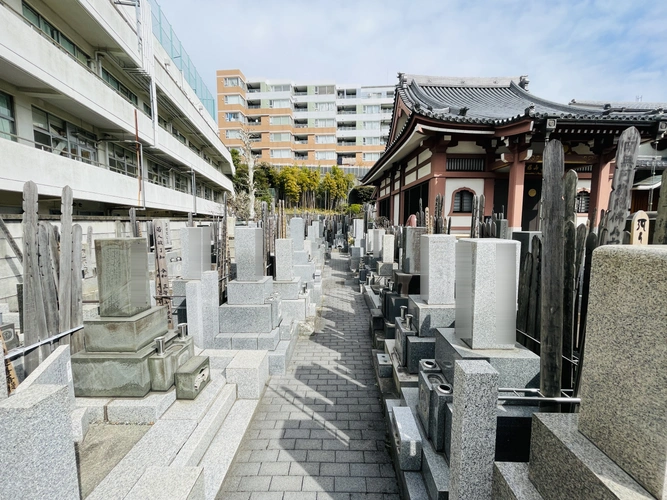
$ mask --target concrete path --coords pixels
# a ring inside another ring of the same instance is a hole
[[[225,481],[217,497],[224,500],[358,499],[399,500],[397,481],[385,443],[385,426],[371,358],[371,343],[368,331],[369,311],[357,286],[351,286],[348,258],[333,251],[330,263],[323,272],[323,300],[322,315],[315,334],[308,338],[300,338],[286,375],[272,377]]]

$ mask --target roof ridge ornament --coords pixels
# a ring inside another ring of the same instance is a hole
[[[524,114],[525,116],[534,117],[535,115],[535,104],[531,102],[529,106],[525,108]]]
[[[528,86],[530,82],[528,75],[520,75],[520,80],[518,84],[523,90],[528,91],[529,91]]]

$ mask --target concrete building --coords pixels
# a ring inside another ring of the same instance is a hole
[[[219,214],[224,191],[233,191],[230,176],[234,173],[230,154],[219,138],[215,119],[215,102],[155,1],[140,2],[140,7],[110,0],[7,0],[0,3],[0,204],[0,213],[20,213],[23,184],[30,180],[37,183],[40,196],[40,213],[59,213],[61,188],[69,184],[75,197],[74,215],[105,215],[126,214],[129,207],[146,207],[148,216],[193,212],[201,214]]]
[[[257,160],[277,165],[302,165],[325,170],[335,164],[361,178],[378,159],[388,140],[395,86],[377,86],[339,85],[332,81],[320,82],[296,82],[288,80],[270,80],[246,77],[239,69],[217,71],[218,119],[221,140],[230,148],[241,148],[240,134],[242,129],[247,129]]]

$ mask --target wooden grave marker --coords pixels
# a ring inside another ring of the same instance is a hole
[[[645,211],[640,210],[634,214],[632,219],[630,243],[632,245],[648,245],[649,241],[649,218]]]

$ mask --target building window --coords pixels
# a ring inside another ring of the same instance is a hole
[[[89,56],[85,53],[75,44],[41,16],[40,14],[27,4],[24,1],[22,5],[23,11],[23,16],[32,24],[43,32],[47,36],[59,45],[81,63],[87,67]]]
[[[381,139],[380,137],[364,137],[363,140],[363,145],[380,145],[382,144]]]
[[[290,125],[291,123],[291,117],[289,116],[271,116],[269,121],[270,125]]]
[[[291,140],[291,134],[287,132],[282,132],[284,133],[271,133],[270,136],[270,141],[273,142],[290,142]]]
[[[363,124],[363,129],[366,130],[380,130],[380,122],[378,121],[364,121]]]
[[[237,112],[229,112],[231,113],[226,113],[226,121],[229,122],[238,122],[242,121],[241,116],[241,114]]]
[[[332,128],[336,126],[335,124],[335,120],[333,119],[316,119],[315,122],[315,127],[318,128]]]
[[[187,141],[186,137],[182,134],[172,125],[172,135],[178,139],[182,144],[186,144],[188,142]]]
[[[166,187],[170,187],[170,182],[169,169],[161,166],[150,160],[147,160],[148,170],[148,182]]]
[[[287,92],[291,91],[291,87],[290,84],[283,84],[281,85],[274,85],[270,86],[270,90],[273,92]]]
[[[334,135],[316,135],[315,138],[315,143],[318,144],[334,144],[336,141],[336,136]]]
[[[291,158],[292,156],[292,151],[289,149],[271,149],[270,152],[270,157],[273,158]]]
[[[374,153],[363,153],[363,161],[376,161],[379,159],[380,155],[379,151]]]
[[[240,105],[245,106],[246,103],[244,98],[239,95],[225,95],[224,98],[224,103],[227,105]]]
[[[336,155],[335,151],[316,151],[315,154],[315,159],[318,160],[334,160],[336,159]]]
[[[236,129],[232,130],[226,130],[225,133],[227,139],[239,139],[241,138],[241,134],[240,130]]]
[[[315,107],[316,111],[336,111],[336,106],[335,102],[317,102],[316,104],[315,102]]]
[[[133,177],[137,177],[137,156],[136,151],[132,151],[114,143],[109,143],[109,167],[112,171]]]
[[[97,162],[96,135],[41,110],[36,108],[32,108],[33,120],[33,128],[35,147],[87,163]]]
[[[366,105],[363,107],[365,115],[366,114],[379,114],[380,112],[380,105]]]
[[[239,77],[225,77],[224,80],[224,86],[229,87],[240,87],[241,85],[241,81]]]
[[[269,107],[274,109],[279,108],[291,108],[291,104],[289,99],[276,99],[274,100],[270,100],[269,103]]]
[[[589,209],[590,199],[590,193],[586,191],[580,191],[576,197],[576,205],[575,205],[577,213],[588,213]]]
[[[471,213],[472,209],[474,193],[471,191],[463,189],[456,192],[454,197],[453,213]]]
[[[331,85],[329,86],[316,86],[314,90],[315,94],[322,95],[333,95],[335,92],[335,86]]]
[[[181,192],[188,193],[190,192],[189,185],[189,179],[187,176],[179,174],[174,174],[174,189]]]
[[[15,123],[13,107],[13,100],[11,96],[0,91],[0,138],[2,138],[16,141],[15,133]]]
[[[108,85],[125,98],[136,106],[138,105],[138,100],[137,95],[132,92],[118,80],[105,69],[103,67],[102,72],[102,78]]]

